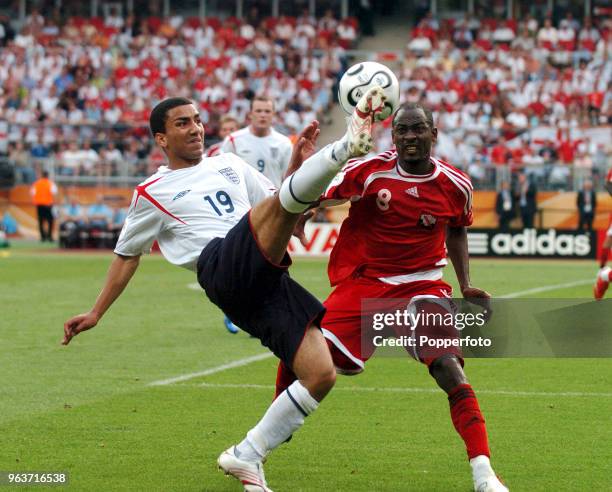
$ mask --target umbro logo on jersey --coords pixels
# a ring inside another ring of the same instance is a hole
[[[174,201],[181,198],[187,194],[191,191],[190,189],[179,192],[172,200],[173,201]]]
[[[240,184],[240,179],[237,173],[231,167],[227,167],[219,170],[219,173],[223,175],[227,180],[236,185]]]
[[[419,195],[418,190],[416,186],[414,186],[410,188],[405,190],[405,192],[417,198],[419,198]]]

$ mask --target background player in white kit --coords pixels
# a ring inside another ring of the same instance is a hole
[[[220,150],[223,153],[231,152],[237,155],[250,165],[262,173],[279,189],[288,169],[293,146],[288,138],[271,127],[275,116],[274,103],[271,98],[264,96],[257,96],[251,101],[250,122],[249,126],[232,133],[224,140]]]
[[[215,152],[220,153],[235,153],[251,166],[266,176],[279,189],[287,171],[292,151],[291,140],[271,127],[275,116],[274,103],[271,98],[264,96],[256,96],[251,102],[251,109],[249,113],[250,123],[248,127],[233,130],[227,134],[223,135],[224,139]],[[239,332],[239,328],[225,315],[224,324],[229,333],[235,334]]]
[[[218,460],[220,468],[240,480],[248,492],[268,492],[262,464],[268,453],[290,437],[304,423],[304,418],[315,410],[335,383],[335,370],[319,325],[325,310],[320,302],[289,277],[287,269],[291,261],[285,249],[300,216],[320,195],[348,159],[369,152],[372,143],[371,128],[373,114],[382,108],[386,97],[380,87],[370,89],[359,102],[346,135],[341,140],[327,146],[301,166],[283,185],[277,195],[271,182],[233,155],[225,155],[203,160],[204,128],[195,105],[186,98],[170,98],[159,103],[151,113],[150,126],[156,142],[165,152],[170,163],[137,187],[103,288],[90,311],[65,321],[63,345],[68,345],[74,336],[95,326],[128,284],[138,266],[141,253],[147,252],[156,238],[165,257],[169,262],[197,272],[199,282],[210,299],[243,328],[270,348],[299,378],[274,401],[258,424],[250,430],[243,441],[222,453]],[[312,151],[319,131],[314,121],[302,133],[296,147],[296,162]]]
[[[219,126],[218,135],[220,139],[218,142],[210,146],[206,151],[206,156],[211,157],[215,156],[221,153],[221,147],[226,137],[233,132],[237,131],[239,128],[239,123],[237,119],[233,116],[228,113],[220,118],[219,122]]]

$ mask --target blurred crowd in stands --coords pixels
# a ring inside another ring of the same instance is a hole
[[[510,20],[478,19],[467,15],[462,19],[440,21],[427,14],[411,32],[399,75],[403,101],[422,101],[433,109],[440,136],[435,154],[467,170],[476,182],[486,179],[487,168],[503,165],[513,169],[537,166],[542,178],[566,189],[570,176],[568,164],[584,169],[586,175],[594,174],[595,179],[604,176],[612,160],[612,20],[608,17],[598,18],[596,24],[588,17],[581,22],[568,13],[555,26],[549,16],[541,22],[530,16],[520,21]],[[390,130],[379,130],[378,142],[381,149],[389,145]]]
[[[70,17],[56,20],[32,11],[19,31],[13,33],[8,27],[0,32],[0,105],[2,112],[0,132],[10,144],[5,150],[17,164],[19,179],[28,183],[34,175],[27,153],[35,159],[56,158],[61,176],[144,176],[150,174],[164,157],[154,150],[147,128],[148,112],[157,101],[170,95],[189,97],[197,101],[207,130],[208,143],[214,143],[220,117],[228,112],[244,123],[254,94],[271,95],[276,102],[277,129],[291,135],[313,119],[327,121],[335,83],[345,67],[344,51],[354,46],[357,36],[357,22],[351,18],[339,21],[329,12],[319,19],[312,18],[306,12],[297,17],[260,18],[255,15],[245,19],[187,18],[180,16],[138,18],[117,16],[112,9],[105,18]]]
[[[192,97],[199,105],[207,130],[207,145],[216,143],[221,116],[231,114],[244,124],[251,98],[257,94],[271,95],[276,101],[278,131],[291,135],[313,118],[327,122],[337,82],[347,65],[346,50],[356,46],[360,32],[355,18],[338,20],[331,11],[316,20],[305,12],[298,16],[262,17],[252,10],[244,19],[184,17],[175,13],[167,17],[120,16],[111,6],[106,17],[42,16],[34,9],[18,31],[5,19],[0,19],[0,151],[14,164],[18,182],[33,181],[36,164],[53,158],[57,176],[146,177],[165,161],[162,153],[153,143],[147,129],[148,110],[159,100],[171,94]],[[488,170],[499,165],[514,168],[537,166],[540,179],[557,182],[560,189],[572,186],[567,163],[585,169],[598,182],[611,160],[612,86],[612,22],[609,17],[576,19],[569,14],[556,22],[529,16],[519,21],[469,17],[440,20],[427,13],[412,30],[398,71],[403,101],[423,101],[433,108],[440,133],[436,154],[467,170],[477,184],[487,182]],[[377,145],[382,149],[390,147],[389,120],[386,127],[378,127]]]

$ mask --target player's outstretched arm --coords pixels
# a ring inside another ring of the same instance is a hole
[[[455,271],[463,297],[470,302],[482,306],[487,312],[489,316],[491,311],[490,304],[490,294],[483,290],[472,286],[469,275],[469,259],[466,227],[449,227],[447,229],[447,235],[446,242],[447,250]]]
[[[108,270],[106,281],[94,305],[90,311],[86,313],[80,314],[71,318],[64,323],[64,337],[62,341],[62,345],[68,345],[73,337],[84,331],[88,330],[94,327],[112,304],[124,290],[135,272],[139,264],[140,256],[126,256],[116,255]]]

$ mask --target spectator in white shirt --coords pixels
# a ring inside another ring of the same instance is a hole
[[[585,17],[584,22],[584,26],[579,32],[578,38],[580,43],[580,47],[586,50],[590,51],[594,51],[597,44],[601,37],[599,32],[592,24],[591,17]]]
[[[25,25],[29,28],[32,33],[37,33],[41,31],[45,23],[44,17],[39,13],[38,9],[33,8],[30,15],[26,17],[25,21]]]
[[[323,17],[319,20],[318,25],[318,30],[324,31],[335,32],[338,26],[338,22],[334,16],[332,9],[327,9]]]
[[[121,30],[124,25],[124,21],[123,17],[119,14],[119,10],[115,8],[111,8],[109,11],[109,15],[105,18],[104,22],[105,26],[115,28]]]
[[[533,38],[530,34],[528,29],[525,25],[520,31],[519,35],[511,42],[511,47],[525,51],[532,51],[535,46],[535,42]]]
[[[576,33],[570,26],[567,22],[561,26],[557,33],[557,37],[559,45],[561,49],[569,51],[573,51],[574,47]]]
[[[357,37],[357,33],[353,25],[347,20],[343,20],[337,27],[337,31],[338,37],[342,46],[346,48],[350,48],[354,43]]]
[[[432,44],[429,38],[423,35],[419,35],[413,39],[407,44],[408,49],[414,53],[418,56],[422,56],[430,52],[432,48]]]
[[[292,37],[294,32],[293,26],[288,20],[285,16],[281,16],[278,21],[275,28],[275,33],[278,40],[282,42],[283,45],[287,45]]]
[[[503,22],[493,31],[492,40],[497,44],[504,44],[508,45],[515,39],[515,34],[513,30],[507,22]]]
[[[549,50],[549,51],[554,49],[557,43],[558,39],[558,34],[557,29],[553,26],[550,18],[545,19],[544,24],[540,29],[537,36],[538,45],[542,48]]]

